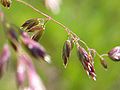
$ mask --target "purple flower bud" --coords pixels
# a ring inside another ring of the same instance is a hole
[[[80,60],[84,68],[87,73],[87,74],[91,76],[93,80],[96,80],[96,76],[95,72],[94,65],[93,57],[87,53],[85,49],[79,46],[77,47],[79,60]]]
[[[120,46],[116,46],[118,47],[114,47],[112,50],[111,49],[108,53],[109,58],[115,61],[120,61]]]
[[[10,53],[8,44],[5,44],[3,48],[2,53],[0,55],[0,77],[2,77],[2,76],[5,71],[6,70],[8,61],[10,57]]]
[[[80,47],[77,47],[78,52],[78,56],[80,60],[83,60],[88,61],[88,54],[85,49],[79,46]]]
[[[41,58],[47,62],[50,63],[51,62],[50,57],[46,52],[46,51],[43,47],[42,45],[41,45],[37,42],[28,37],[25,37],[25,36],[21,38],[21,40],[23,44],[31,54],[33,56],[36,58]],[[25,32],[24,31],[24,33],[25,33]]]

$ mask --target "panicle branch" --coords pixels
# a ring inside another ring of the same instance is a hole
[[[37,74],[33,65],[31,58],[42,59],[47,62],[49,63],[51,62],[50,57],[47,53],[44,47],[40,44],[38,42],[41,38],[45,30],[46,25],[48,21],[52,21],[56,24],[62,27],[67,34],[68,38],[64,43],[62,53],[62,57],[64,66],[66,67],[68,63],[72,50],[76,45],[78,59],[79,59],[84,69],[88,75],[89,76],[94,80],[96,80],[96,75],[94,66],[94,62],[95,56],[98,56],[100,60],[100,62],[105,69],[107,69],[107,63],[105,59],[105,55],[114,61],[120,61],[120,46],[115,47],[106,54],[99,54],[95,49],[89,48],[89,47],[86,42],[85,42],[78,37],[80,36],[78,36],[62,23],[56,20],[52,17],[45,13],[40,10],[36,9],[35,7],[28,3],[22,0],[15,0],[18,2],[29,7],[40,14],[44,16],[46,18],[33,18],[26,21],[23,24],[19,29],[17,27],[19,33],[17,34],[13,25],[10,24],[5,20],[4,15],[1,11],[0,14],[0,19],[2,23],[5,30],[6,36],[10,44],[17,54],[18,59],[17,70],[17,81],[19,86],[23,86],[23,85],[25,78],[25,71],[27,71],[29,82],[30,86],[28,88],[31,90],[45,90],[45,88]],[[3,68],[4,64],[5,63],[1,62],[7,59],[1,58],[6,56],[6,54],[2,53],[0,59],[0,75],[2,75]],[[1,4],[5,7],[10,8],[12,0],[1,0]],[[37,82],[37,86],[35,83],[33,82]],[[41,87],[39,86],[40,84],[41,86]],[[43,87],[43,89],[40,88]],[[27,66],[27,70],[26,68]]]

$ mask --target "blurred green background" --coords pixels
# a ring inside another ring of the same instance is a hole
[[[51,56],[52,60],[52,64],[49,65],[45,63],[38,63],[38,61],[34,61],[37,71],[42,79],[47,89],[48,90],[120,90],[120,63],[118,62],[114,62],[107,58],[105,59],[108,63],[108,70],[106,71],[100,64],[99,58],[95,57],[95,66],[97,77],[97,81],[94,81],[87,76],[80,62],[77,57],[76,52],[76,47],[72,52],[72,54],[70,58],[69,63],[66,69],[63,66],[63,62],[61,58],[61,54],[64,41],[67,39],[67,35],[62,28],[58,25],[50,21],[47,25],[46,28],[44,35],[40,41],[41,44],[45,47],[47,51]],[[87,43],[89,47],[94,48],[101,54],[103,53],[107,53],[110,49],[116,46],[120,45],[120,0],[64,0],[62,1],[61,10],[59,14],[57,15],[52,14],[49,10],[46,9],[43,2],[45,0],[23,0],[31,4],[37,8],[53,17],[57,20],[61,22],[68,27],[74,32],[83,40]],[[31,9],[13,0],[12,6],[9,10],[0,5],[0,7],[5,13],[8,21],[20,27],[23,23],[25,21],[31,18],[42,17],[44,17]],[[17,90],[16,88],[15,75],[16,59],[15,55],[13,50],[13,52],[9,66],[8,70],[0,81],[0,90]],[[0,50],[2,50],[2,48],[3,44],[7,41],[2,28],[0,30]]]

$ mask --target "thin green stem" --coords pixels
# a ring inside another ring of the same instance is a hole
[[[104,57],[109,55],[108,54],[103,54],[100,56]]]
[[[100,54],[96,51],[96,53],[98,57],[103,58]]]
[[[82,40],[80,39],[79,41],[84,44],[86,48],[88,51],[89,53],[89,48],[86,43]]]
[[[102,62],[106,59],[102,58],[105,56],[108,56],[108,54],[104,54],[100,55],[96,50],[96,53],[100,59],[101,63]]]
[[[22,0],[16,0],[16,1],[21,3],[31,8],[37,12],[48,18],[50,17],[50,16],[37,9],[31,5],[26,2]]]
[[[97,56],[101,58],[106,57],[104,56],[108,56],[108,54],[101,54],[101,55],[96,51]]]

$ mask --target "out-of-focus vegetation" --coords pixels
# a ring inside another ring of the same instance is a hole
[[[66,69],[63,66],[63,62],[61,58],[61,54],[64,41],[67,39],[67,35],[61,27],[50,21],[46,26],[46,30],[43,37],[42,38],[39,42],[43,45],[51,56],[52,58],[52,64],[49,65],[45,63],[41,63],[37,61],[34,61],[36,67],[39,74],[48,90],[120,90],[120,63],[118,62],[114,62],[107,58],[105,59],[108,63],[108,69],[106,72],[104,69],[100,64],[99,58],[95,57],[95,68],[97,76],[97,81],[93,81],[92,79],[89,79],[84,70],[80,62],[77,57],[76,52],[76,47],[72,52],[72,54],[70,58],[69,63]],[[43,1],[44,0],[23,0],[31,4],[42,11],[48,14],[68,27],[74,32],[83,40],[87,43],[89,47],[94,48],[100,53],[107,53],[112,47],[120,45],[120,1],[118,0],[63,0],[60,13],[58,15],[54,15],[49,11],[45,8]],[[13,0],[12,6],[9,10],[0,5],[0,7],[4,11],[8,21],[18,26],[19,28],[23,23],[23,22],[31,18],[42,17],[44,17],[31,9]],[[4,77],[0,80],[0,90],[16,90],[15,75],[15,66],[16,58],[13,51],[12,57],[10,61],[8,70]],[[2,28],[0,28],[0,50],[2,50],[3,43],[7,41],[4,33]]]

